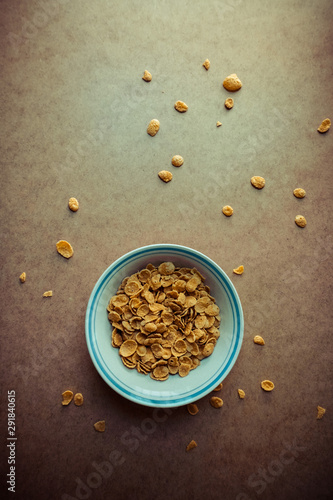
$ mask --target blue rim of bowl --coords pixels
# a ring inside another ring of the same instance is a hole
[[[188,404],[203,397],[214,389],[228,374],[235,363],[241,348],[243,338],[244,324],[243,313],[240,300],[233,284],[221,268],[211,259],[197,250],[179,245],[173,244],[157,244],[137,248],[125,254],[112,263],[99,278],[93,289],[88,302],[85,320],[86,341],[89,353],[95,367],[101,376],[109,386],[125,398],[142,405],[153,407],[174,407]],[[232,341],[225,361],[210,379],[197,388],[172,399],[154,399],[137,394],[127,385],[113,373],[111,375],[109,366],[104,360],[98,345],[95,328],[95,321],[98,301],[113,275],[121,270],[124,266],[129,264],[132,260],[145,255],[147,258],[157,256],[162,253],[166,255],[170,254],[174,255],[178,253],[180,257],[187,257],[208,268],[224,289],[230,304],[233,317],[233,324]]]

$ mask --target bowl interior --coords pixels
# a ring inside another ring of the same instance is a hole
[[[166,245],[152,245],[134,250],[118,259],[105,271],[96,284],[89,300],[86,316],[86,336],[89,353],[96,368],[105,381],[116,391],[132,401],[149,406],[162,407],[179,406],[196,400],[208,393],[226,377],[237,358],[243,338],[243,317],[241,305],[235,288],[223,271],[209,258],[197,251],[186,247]],[[106,308],[111,296],[115,294],[124,278],[143,269],[149,262],[157,266],[164,261],[171,261],[177,266],[195,268],[206,278],[205,283],[210,287],[210,291],[221,311],[220,337],[211,356],[202,360],[200,366],[193,370],[184,378],[170,375],[167,381],[155,381],[148,376],[138,373],[136,369],[129,369],[123,365],[117,349],[111,347],[111,325],[108,319]]]

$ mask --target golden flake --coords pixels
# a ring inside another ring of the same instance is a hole
[[[231,92],[234,92],[238,90],[242,87],[242,83],[236,74],[232,74],[228,76],[227,76],[223,82],[223,87],[227,90]]]
[[[318,128],[318,132],[322,133],[326,133],[330,128],[331,124],[331,120],[328,118],[324,119]]]
[[[67,390],[63,392],[62,395],[63,400],[62,401],[62,405],[67,405],[72,401],[73,397],[73,392],[71,390]]]
[[[273,382],[268,380],[265,380],[261,382],[261,386],[263,390],[268,391],[272,391],[274,388],[275,387]]]
[[[60,240],[56,243],[56,247],[59,254],[68,259],[73,256],[74,251],[70,243],[65,240]]]
[[[233,273],[240,275],[243,274],[244,270],[244,266],[242,265],[240,265],[240,266],[234,269],[233,268]]]

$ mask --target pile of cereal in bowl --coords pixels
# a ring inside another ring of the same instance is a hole
[[[212,354],[219,335],[220,318],[219,309],[210,293],[209,287],[204,284],[205,279],[196,268],[175,267],[172,262],[163,262],[157,267],[149,263],[146,268],[124,279],[115,295],[111,298],[107,307],[108,318],[112,326],[112,346],[119,349],[119,354],[125,366],[132,369],[136,368],[139,373],[146,374],[150,373],[151,378],[162,381],[177,373],[183,378],[200,365],[200,361]]]

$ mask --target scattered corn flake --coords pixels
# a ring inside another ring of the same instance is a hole
[[[19,278],[22,284],[23,283],[26,281],[26,273],[24,272],[23,271]]]
[[[184,159],[179,155],[174,155],[171,161],[173,166],[178,167],[182,166],[184,162]]]
[[[268,391],[272,391],[274,388],[275,387],[273,382],[268,380],[265,380],[261,382],[261,386],[263,390]]]
[[[226,102],[224,103],[226,108],[229,109],[233,108],[234,104],[234,100],[232,98],[228,98],[224,101]]]
[[[72,196],[69,200],[68,204],[71,211],[76,212],[79,208],[79,203],[77,199],[73,197]]]
[[[56,247],[59,254],[68,259],[73,256],[74,251],[70,243],[65,240],[60,240],[56,243]]]
[[[265,184],[265,179],[263,177],[257,176],[253,176],[251,179],[251,183],[255,188],[260,189],[264,188]]]
[[[219,127],[223,124],[219,121],[217,121],[216,126]]]
[[[323,120],[321,124],[318,128],[318,132],[322,133],[326,133],[330,128],[331,124],[331,120],[328,118],[327,118]]]
[[[231,206],[227,205],[222,208],[222,210],[223,214],[228,217],[230,217],[233,213],[233,208]]]
[[[163,170],[159,172],[158,175],[162,181],[163,180],[166,184],[167,183],[171,181],[173,176],[171,172],[164,170]]]
[[[174,105],[174,107],[178,112],[183,113],[187,111],[188,109],[188,108],[187,104],[182,101],[176,101]]]
[[[160,122],[156,119],[152,119],[149,123],[147,129],[147,133],[152,137],[156,135],[159,130],[160,126]]]
[[[253,340],[254,342],[255,343],[259,345],[265,345],[265,341],[264,340],[261,336],[257,335],[256,335]]]
[[[307,222],[304,216],[300,215],[298,215],[295,217],[295,221],[296,225],[302,228],[304,228],[307,224]]]
[[[222,389],[223,385],[221,382],[213,391],[216,392],[220,391]]]
[[[43,293],[43,297],[51,297],[53,294],[52,290],[48,290],[50,291],[47,291]]]
[[[192,415],[196,415],[199,411],[199,410],[196,404],[192,403],[190,404],[188,404],[187,407],[188,412]]]
[[[236,74],[232,74],[228,76],[227,76],[223,82],[223,87],[227,90],[231,92],[234,92],[238,90],[242,87],[242,83]]]
[[[238,389],[238,394],[240,399],[244,399],[245,397],[245,393],[242,389]]]
[[[80,393],[76,393],[74,397],[74,404],[77,406],[81,406],[83,403],[83,395]]]
[[[233,269],[233,273],[240,275],[243,274],[244,270],[244,266],[242,265],[241,265],[235,269]]]
[[[210,67],[210,61],[207,59],[206,59],[203,64],[203,67],[208,71]]]
[[[197,445],[196,441],[193,440],[187,445],[186,450],[187,452],[197,447]]]
[[[142,78],[144,81],[149,82],[152,80],[152,76],[150,72],[147,69],[146,71],[145,69],[144,74]]]
[[[318,406],[317,407],[317,419],[321,419],[324,415],[326,413],[326,409],[322,408],[324,407]]]
[[[105,420],[100,420],[102,421],[97,421],[94,425],[95,430],[99,432],[104,432],[105,430]]]
[[[223,400],[221,398],[213,396],[213,397],[210,398],[210,403],[212,407],[217,408],[217,409],[222,407],[223,405]]]
[[[71,390],[67,390],[63,392],[62,395],[63,400],[62,401],[62,405],[67,405],[72,401],[73,397],[73,392]]]
[[[297,188],[295,189],[294,189],[293,193],[295,197],[300,198],[304,198],[306,194],[305,190],[301,188]]]

